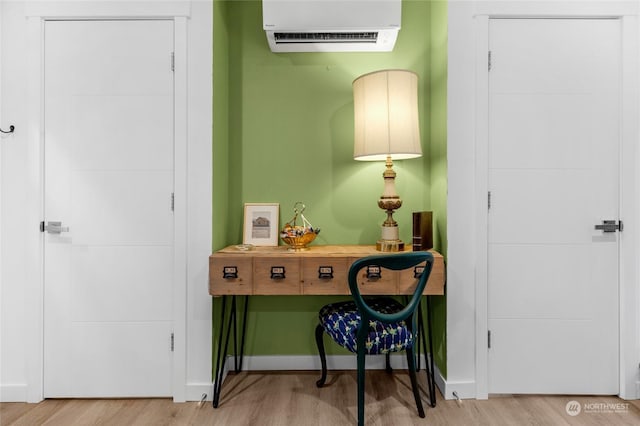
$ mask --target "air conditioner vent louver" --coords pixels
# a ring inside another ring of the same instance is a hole
[[[378,32],[297,32],[293,33],[279,32],[275,32],[274,36],[276,44],[287,43],[315,43],[319,42],[328,43],[346,43],[357,42],[361,43],[365,42],[376,43],[378,36]]]
[[[402,0],[262,0],[263,26],[269,47],[274,52],[290,53],[299,52],[389,52],[393,50],[401,25],[401,10]]]

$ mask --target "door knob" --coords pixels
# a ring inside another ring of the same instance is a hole
[[[597,230],[601,230],[606,233],[608,233],[618,231],[622,231],[623,229],[622,221],[618,221],[618,223],[617,224],[615,220],[603,220],[601,225],[595,225],[595,229]]]
[[[51,234],[59,234],[63,232],[69,232],[69,227],[66,227],[62,226],[62,222],[58,221],[50,221],[43,227],[43,231],[46,231]]]

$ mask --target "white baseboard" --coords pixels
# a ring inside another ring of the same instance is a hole
[[[266,371],[289,370],[297,370],[320,371],[321,368],[319,355],[292,355],[280,356],[276,355],[274,356],[245,356],[242,367],[244,371]],[[357,367],[355,355],[333,355],[327,357],[327,370],[355,370]],[[385,369],[385,355],[371,355],[366,357],[366,368],[372,370]],[[391,356],[391,368],[406,369],[407,367],[406,356],[403,354],[395,354]],[[226,366],[228,368],[233,366],[233,357],[229,357]],[[421,362],[421,366],[425,366],[423,357]]]
[[[316,355],[291,355],[281,356],[275,355],[273,356],[245,356],[242,365],[242,371],[321,371],[320,358]],[[355,355],[333,355],[327,357],[327,370],[357,370],[356,359]],[[385,355],[372,355],[366,357],[366,370],[380,370],[386,368]],[[393,354],[391,358],[391,367],[395,369],[407,369],[407,363],[405,354]],[[435,371],[436,385],[444,396],[447,383],[436,366]],[[201,400],[202,390],[192,392],[188,389],[187,394],[188,401]],[[223,383],[228,372],[233,369],[233,357],[229,356],[225,364],[225,370],[223,374]],[[211,392],[207,394],[207,400],[211,400],[213,384],[207,386]],[[426,362],[423,354],[420,365],[423,370]],[[190,400],[191,395],[196,397]]]
[[[434,364],[434,370],[435,382],[436,386],[439,390],[442,395],[446,395],[445,391],[446,389],[446,380],[438,368],[438,366]]]
[[[27,402],[27,384],[13,384],[11,385],[0,385],[0,402]]]
[[[27,385],[0,385],[0,403],[17,402],[29,402],[27,398]],[[203,394],[207,394],[206,401],[211,401],[213,393],[213,383],[191,383],[186,385],[186,401],[201,401]],[[174,401],[177,402],[184,402],[182,401]]]
[[[186,387],[185,397],[186,401],[201,401],[204,395],[206,395],[205,401],[212,402],[213,388],[213,383],[188,383]],[[181,402],[180,400],[175,402]]]
[[[281,370],[320,371],[320,361],[317,355],[302,355],[298,356],[244,356],[243,371],[276,371]],[[453,392],[461,399],[475,398],[475,382],[471,381],[466,382],[460,381],[456,382],[448,381],[443,377],[437,366],[435,366],[435,373],[436,385],[445,399],[456,399]],[[22,384],[15,385],[0,385],[0,402],[27,402],[27,386]],[[201,401],[203,394],[207,394],[205,401],[212,401],[213,389],[213,383],[188,383],[186,387],[185,397],[187,401]],[[356,370],[356,356],[348,355],[327,356],[327,370]],[[368,356],[366,362],[367,369],[376,370],[385,368],[384,356]],[[406,369],[406,357],[402,355],[393,355],[391,359],[391,368]],[[223,381],[231,367],[233,369],[233,357],[229,357],[226,363]],[[421,369],[425,366],[424,357],[421,361]]]
[[[442,376],[436,367],[436,384],[441,391],[445,399],[449,400],[458,399],[476,399],[476,385],[475,381],[448,381],[442,377]]]

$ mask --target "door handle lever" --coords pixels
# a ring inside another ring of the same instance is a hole
[[[59,234],[63,232],[69,232],[69,227],[62,226],[62,222],[58,221],[50,221],[43,227],[42,231],[44,232],[45,231],[51,234]]]
[[[606,233],[609,233],[617,231],[622,231],[623,229],[622,221],[618,221],[618,223],[617,224],[615,220],[603,220],[601,225],[595,225],[595,229],[597,230],[601,230]]]

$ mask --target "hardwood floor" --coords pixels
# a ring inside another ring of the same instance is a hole
[[[0,426],[63,425],[68,426],[103,425],[222,425],[229,426],[242,425],[261,426],[348,425],[356,423],[356,388],[355,371],[330,371],[327,385],[319,390],[314,384],[319,374],[315,372],[282,372],[229,374],[224,384],[219,408],[213,409],[210,402],[201,405],[195,402],[175,403],[168,399],[126,399],[104,400],[81,399],[65,400],[46,400],[38,404],[12,403],[0,403]],[[427,418],[418,418],[407,373],[400,370],[391,375],[382,371],[368,371],[366,383],[366,425],[510,425],[640,425],[640,404],[636,401],[623,401],[616,397],[588,396],[499,396],[484,400],[445,401],[438,392],[438,405],[434,409],[427,405],[427,396],[423,396]],[[581,412],[574,416],[568,415],[566,407],[572,401],[576,401]]]

